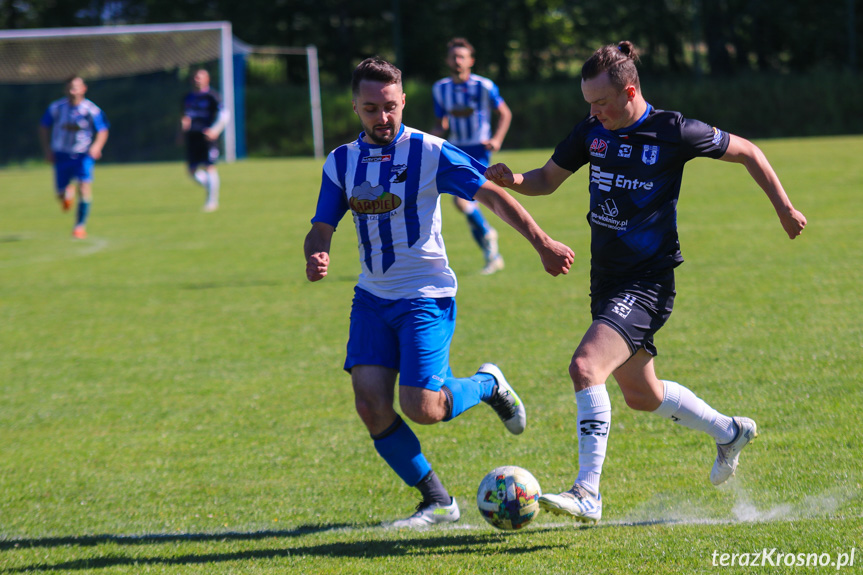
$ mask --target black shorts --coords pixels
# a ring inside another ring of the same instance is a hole
[[[676,293],[675,288],[674,273],[673,269],[639,279],[624,280],[606,277],[593,277],[591,283],[591,312],[594,321],[601,321],[616,330],[626,341],[633,356],[641,347],[654,356],[658,355],[652,337],[666,322],[671,314]]]
[[[219,150],[217,141],[211,141],[206,138],[202,132],[188,131],[186,135],[187,162],[190,167],[194,167],[202,164],[207,165],[215,164],[219,156]]]

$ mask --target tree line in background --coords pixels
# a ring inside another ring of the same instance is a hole
[[[855,0],[816,2],[809,0],[618,0],[609,3],[590,0],[497,0],[489,3],[470,0],[242,0],[0,0],[0,29],[231,20],[236,37],[257,46],[318,46],[323,81],[343,84],[357,62],[370,55],[379,55],[397,62],[408,78],[429,82],[444,74],[443,60],[446,42],[453,36],[465,36],[478,48],[477,71],[503,84],[512,81],[540,81],[577,76],[582,61],[598,46],[628,38],[644,51],[643,68],[653,74],[726,76],[748,72],[809,72],[815,69],[856,70],[859,47],[856,41],[861,19]],[[300,65],[289,68],[297,81],[302,81],[306,69]]]

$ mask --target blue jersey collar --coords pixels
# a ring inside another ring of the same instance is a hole
[[[647,103],[647,108],[643,115],[633,124],[624,128],[614,131],[617,133],[625,133],[637,129],[647,118],[653,111],[654,108],[651,104]]]

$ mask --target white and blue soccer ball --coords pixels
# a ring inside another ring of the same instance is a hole
[[[539,483],[531,473],[519,466],[501,466],[489,472],[480,483],[477,495],[477,506],[482,517],[491,525],[501,530],[516,530],[525,527],[536,517],[540,509],[538,500],[542,494]]]

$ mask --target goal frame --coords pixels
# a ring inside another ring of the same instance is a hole
[[[178,32],[217,31],[220,35],[219,63],[220,77],[220,90],[224,107],[230,112],[224,131],[225,162],[233,162],[237,159],[238,141],[237,133],[238,113],[245,110],[237,110],[235,87],[234,53],[246,55],[251,53],[297,55],[304,55],[307,59],[315,158],[322,159],[324,143],[317,48],[311,44],[304,48],[264,47],[251,46],[233,37],[232,22],[226,21],[190,23],[125,25],[13,30],[0,31],[0,39],[29,39],[98,36],[129,34],[166,34]]]

